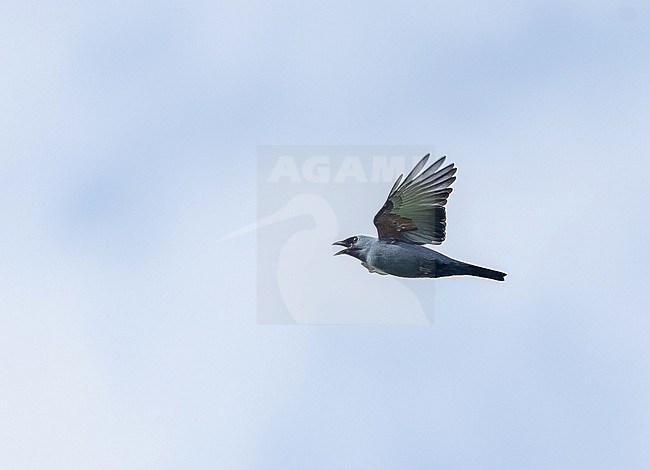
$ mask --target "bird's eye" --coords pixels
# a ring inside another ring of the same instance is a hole
[[[357,243],[358,239],[359,238],[355,236],[355,237],[352,238],[352,244],[353,244]]]

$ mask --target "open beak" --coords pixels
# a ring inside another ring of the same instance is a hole
[[[346,247],[346,248],[335,253],[334,256],[343,254],[347,254],[348,251],[347,248],[346,244],[342,241],[337,241],[332,244],[335,245]]]

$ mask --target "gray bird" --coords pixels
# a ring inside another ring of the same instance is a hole
[[[334,255],[346,254],[358,259],[372,273],[409,278],[434,278],[461,275],[468,275],[504,281],[506,273],[470,264],[450,258],[438,252],[422,246],[426,244],[440,245],[445,239],[446,221],[445,205],[452,190],[449,186],[456,180],[455,174],[457,170],[452,163],[439,170],[446,157],[441,158],[422,171],[429,157],[428,153],[402,181],[403,174],[395,182],[386,201],[374,218],[379,238],[363,235],[353,236],[333,244],[345,247]]]

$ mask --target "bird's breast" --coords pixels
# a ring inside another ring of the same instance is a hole
[[[370,267],[377,271],[401,277],[418,277],[420,274],[420,257],[418,256],[419,248],[423,248],[416,245],[411,245],[399,243],[378,243],[369,253],[366,262]]]

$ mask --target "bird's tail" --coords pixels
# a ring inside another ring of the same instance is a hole
[[[460,274],[468,275],[485,278],[491,279],[499,281],[505,281],[505,277],[507,274],[502,272],[478,266],[464,263],[459,266]]]

